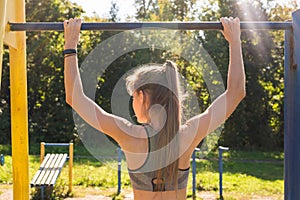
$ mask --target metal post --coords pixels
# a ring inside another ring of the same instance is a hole
[[[285,31],[285,61],[284,66],[285,70],[284,74],[285,80],[285,85],[284,112],[284,150],[285,154],[284,179],[284,200],[291,200],[300,199],[300,155],[299,157],[300,147],[299,145],[300,137],[300,71],[299,66],[300,68],[300,9],[292,14],[293,18],[293,31],[289,30]]]
[[[196,151],[195,149],[192,155],[192,193],[193,199],[196,199]]]
[[[72,192],[72,183],[73,175],[72,171],[73,167],[73,159],[74,151],[74,147],[73,143],[70,143],[69,146],[69,192]]]
[[[230,148],[226,147],[219,146],[218,151],[219,149],[219,192],[220,198],[221,200],[223,199],[222,188],[222,176],[223,170],[222,155],[223,151],[228,151],[229,149]]]
[[[222,151],[223,151],[219,146],[219,197],[221,200],[223,199],[222,188],[222,174],[223,170],[222,159]]]
[[[9,46],[10,74],[11,115],[12,155],[13,177],[13,198],[19,200],[25,200],[29,199],[29,161],[28,130],[28,117],[27,94],[27,79],[26,56],[26,32],[17,32],[15,37],[17,46],[16,48]],[[14,12],[15,18],[18,22],[25,22],[25,0],[11,0],[7,2],[14,8],[9,10],[10,12]]]
[[[43,142],[41,142],[40,147],[40,163],[42,163],[44,159],[45,151],[45,143]]]
[[[121,169],[122,155],[122,151],[120,147],[118,147],[118,187],[117,194],[120,194],[121,192]]]
[[[41,186],[40,195],[41,199],[44,200],[44,196],[45,188],[44,186]]]

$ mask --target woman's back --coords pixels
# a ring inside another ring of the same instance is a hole
[[[190,159],[189,151],[181,152],[180,158],[177,158],[178,162],[177,176],[177,180],[168,181],[167,179],[169,175],[164,176],[160,179],[157,178],[158,169],[166,167],[175,160],[167,160],[167,158],[164,158],[164,162],[160,161],[159,157],[161,154],[162,149],[156,149],[155,144],[155,139],[157,139],[157,134],[152,134],[156,132],[150,125],[144,125],[141,127],[145,130],[145,134],[143,138],[139,139],[139,141],[133,141],[132,144],[143,144],[136,146],[135,151],[140,153],[134,153],[124,150],[127,162],[128,170],[131,182],[133,188],[134,194],[135,199],[144,199],[186,199],[186,191],[188,180],[189,175]],[[137,138],[133,138],[133,140],[138,140]],[[182,134],[178,133],[178,136]],[[178,145],[178,147],[182,145]]]

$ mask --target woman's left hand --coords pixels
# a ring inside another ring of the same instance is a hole
[[[240,29],[240,22],[239,18],[235,17],[237,18],[229,17],[230,18],[225,17],[222,17],[220,20],[224,28],[224,30],[220,32],[222,32],[225,38],[229,43],[230,44],[236,43],[236,42],[240,43],[241,30]]]
[[[64,25],[65,43],[65,49],[76,49],[79,42],[80,37],[80,33],[81,25],[83,20],[80,18],[76,18],[72,19],[72,18],[68,20],[66,20],[64,21]]]

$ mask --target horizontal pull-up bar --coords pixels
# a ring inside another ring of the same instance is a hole
[[[128,30],[146,28],[157,28],[177,30],[219,30],[223,29],[221,22],[106,22],[102,23],[83,23],[81,29],[82,30],[94,30],[117,31]],[[9,23],[11,31],[63,31],[63,22],[27,22],[25,23]],[[292,29],[292,22],[272,22],[263,21],[259,22],[241,22],[241,29],[255,29],[257,30],[262,29],[283,30]]]

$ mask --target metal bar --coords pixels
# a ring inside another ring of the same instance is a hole
[[[122,151],[120,147],[118,147],[118,185],[117,194],[120,194],[121,192],[121,172],[122,156]]]
[[[223,167],[222,158],[222,150],[219,149],[219,199],[223,200],[222,180]]]
[[[70,146],[70,143],[44,143],[45,146]]]
[[[300,199],[300,189],[299,191],[300,183],[300,159],[299,154],[300,148],[299,144],[300,138],[300,96],[299,92],[300,84],[300,39],[300,10],[297,10],[292,14],[293,18],[293,31],[285,31],[285,60],[284,67],[285,87],[284,92],[285,96],[284,101],[284,150],[285,154],[284,175],[284,199],[289,200]]]
[[[220,146],[218,147],[219,153],[219,199],[222,200],[223,200],[223,191],[222,182],[223,178],[222,180],[223,168],[223,157],[222,159],[223,155],[222,156],[223,152],[224,151],[228,151],[229,149],[228,147],[224,147]]]
[[[196,152],[195,154],[196,150],[195,149],[192,155],[192,195],[193,199],[196,199]]]
[[[106,22],[104,23],[83,23],[81,29],[82,30],[92,30],[115,31],[120,31],[136,29],[147,28],[161,29],[182,30],[219,30],[223,29],[223,28],[220,22]],[[9,23],[10,31],[63,31],[63,22],[27,22],[25,23]],[[280,22],[258,21],[252,22],[241,22],[241,29],[245,29],[262,30],[266,29],[281,30],[285,30],[292,29],[292,22]]]

